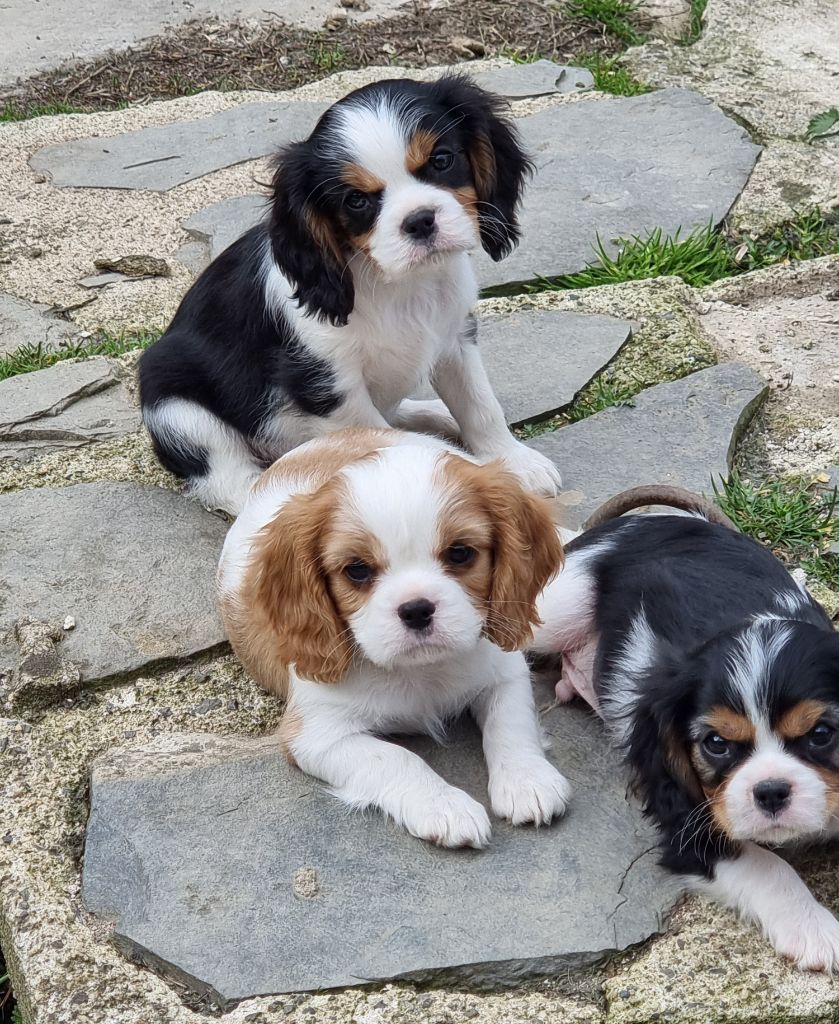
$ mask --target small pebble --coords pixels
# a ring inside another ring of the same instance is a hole
[[[64,631],[70,631],[74,629],[76,625],[76,621],[74,617],[70,615],[65,617],[62,627]]]

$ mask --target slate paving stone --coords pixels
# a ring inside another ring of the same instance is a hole
[[[219,201],[199,211],[180,223],[194,241],[202,246],[196,269],[200,270],[219,255],[242,234],[261,221],[267,212],[267,200],[265,195],[250,194]],[[189,265],[190,259],[184,259],[183,249],[178,258]],[[189,252],[192,259],[192,248]]]
[[[15,623],[26,617],[61,625],[69,614],[76,625],[58,643],[60,659],[76,668],[83,683],[134,670],[157,660],[187,656],[220,644],[225,638],[215,607],[214,580],[217,559],[227,528],[224,522],[178,494],[158,488],[123,482],[82,484],[59,488],[39,488],[0,495],[0,582],[0,670],[16,671],[18,652],[11,638]]]
[[[141,417],[125,386],[116,376],[107,359],[96,358],[78,363],[65,362],[40,371],[14,376],[0,382],[0,458],[27,459],[52,448],[71,447],[95,441],[112,439],[138,430],[141,425]]]
[[[142,129],[113,137],[90,138],[47,146],[34,153],[29,163],[36,172],[47,174],[55,186],[165,191],[218,169],[271,154],[287,142],[306,137],[328,104],[298,101],[244,104],[205,118]]]
[[[475,80],[481,87],[512,100],[561,93],[571,93],[594,87],[594,78],[591,72],[584,68],[560,64],[544,59],[529,63],[504,67],[474,76]]]
[[[570,404],[578,392],[606,365],[611,361],[632,334],[632,323],[605,315],[534,309],[522,309],[510,314],[479,319],[478,342],[489,377],[509,424],[513,425],[550,416]],[[429,398],[435,393],[426,388],[416,397]]]
[[[666,234],[688,231],[723,220],[747,181],[760,151],[743,129],[702,96],[687,90],[667,89],[641,96],[556,106],[517,120],[526,147],[534,158],[537,170],[525,193],[522,214],[523,242],[507,259],[495,264],[481,251],[474,256],[481,288],[501,288],[542,277],[574,273],[596,259],[594,247],[599,237],[609,252],[617,251],[613,239],[646,233],[660,227]],[[259,219],[259,197],[251,195],[216,203],[190,218],[183,226],[209,244],[202,267]],[[192,251],[190,266],[198,270]]]
[[[76,334],[78,330],[72,323],[50,315],[46,306],[31,303],[13,296],[0,293],[0,356],[10,353],[26,345],[40,345],[44,347],[56,347]]]
[[[542,717],[552,745],[549,755],[571,779],[575,794],[567,817],[548,829],[515,828],[495,820],[492,844],[486,851],[446,851],[421,843],[375,814],[351,814],[317,781],[288,766],[272,738],[254,740],[193,735],[169,737],[142,749],[119,748],[99,759],[92,771],[91,810],[85,847],[83,895],[87,908],[115,925],[114,940],[130,956],[224,1005],[252,995],[332,988],[398,978],[479,988],[513,985],[525,978],[581,967],[658,931],[678,894],[678,884],[656,867],[655,834],[626,796],[626,780],[597,720],[580,708],[560,708]],[[406,742],[449,781],[486,803],[486,770],[475,728],[461,723],[445,747],[421,737]]]
[[[563,488],[580,496],[579,504],[567,509],[565,525],[576,528],[601,502],[627,488],[654,483],[677,485],[711,496],[713,482],[728,474],[736,442],[767,394],[767,384],[753,371],[743,364],[725,363],[699,371],[679,381],[654,386],[633,398],[633,406],[609,408],[583,420],[533,438],[528,444],[555,461],[563,476]]]

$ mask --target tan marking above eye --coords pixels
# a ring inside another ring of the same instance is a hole
[[[782,714],[775,726],[775,731],[782,737],[789,740],[799,738],[810,732],[824,715],[829,707],[823,702],[812,699],[805,699],[794,705]]]
[[[342,178],[343,182],[353,188],[365,193],[377,193],[385,190],[385,182],[372,172],[360,165],[347,162],[342,169]]]
[[[437,136],[425,129],[418,129],[411,137],[408,143],[405,160],[407,170],[412,174],[424,166],[428,162],[437,143]]]
[[[715,705],[703,719],[704,723],[708,730],[713,731],[726,740],[739,743],[754,744],[756,737],[756,726],[748,717],[722,705]]]

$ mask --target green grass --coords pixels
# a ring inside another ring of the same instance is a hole
[[[606,58],[598,54],[581,54],[573,59],[574,64],[587,68],[592,74],[594,78],[594,86],[597,90],[619,96],[634,96],[652,92],[652,88],[633,77],[626,67],[621,64],[619,57]]]
[[[692,45],[700,38],[702,31],[702,19],[709,0],[691,0],[691,18],[690,27],[686,34],[679,41],[681,45],[686,46]]]
[[[800,565],[808,576],[839,592],[839,556],[828,552],[828,546],[839,539],[839,491],[828,492],[819,488],[816,481],[804,478],[791,478],[754,485],[734,472],[715,489],[717,503],[741,530],[765,544],[787,563]]]
[[[720,279],[785,262],[805,260],[839,252],[839,226],[830,222],[819,209],[814,209],[800,214],[760,238],[728,236],[715,230],[711,225],[697,229],[682,238],[680,230],[668,237],[659,228],[646,235],[617,240],[618,253],[610,256],[599,236],[595,246],[597,259],[580,272],[553,278],[541,278],[527,288],[530,292],[576,289],[665,276],[679,276],[690,286],[701,287]]]
[[[7,101],[0,109],[0,122],[16,122],[44,116],[79,113],[85,113],[85,109],[66,103],[58,103],[46,105],[36,105],[22,106],[12,101]]]
[[[92,337],[76,342],[55,347],[46,347],[40,344],[23,346],[12,352],[0,357],[0,381],[22,374],[46,368],[64,360],[76,358],[90,358],[96,356],[118,356],[135,349],[147,347],[160,336],[156,332],[127,332],[116,335],[106,332],[101,332]]]
[[[575,423],[607,408],[627,406],[634,406],[633,398],[645,386],[639,381],[636,387],[627,387],[614,384],[603,375],[594,380],[576,396],[573,402],[565,411],[547,419],[523,424],[516,431],[517,435],[524,439],[529,439],[551,430],[555,430],[570,423]]]
[[[312,61],[320,71],[329,72],[341,69],[346,64],[347,56],[343,48],[338,44],[330,44],[321,39],[314,39],[309,47],[309,55]]]
[[[585,19],[601,26],[618,38],[627,46],[638,45],[644,41],[644,36],[638,29],[634,19],[637,9],[637,3],[626,0],[570,0],[566,6],[566,12],[572,17]]]

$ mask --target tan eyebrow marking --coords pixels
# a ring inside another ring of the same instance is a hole
[[[410,138],[406,151],[406,169],[412,173],[418,170],[427,163],[438,141],[436,135],[425,129],[419,129]]]
[[[779,719],[774,730],[785,739],[795,739],[807,734],[817,723],[827,710],[827,704],[813,699],[805,699],[787,710]]]
[[[726,740],[742,743],[754,743],[756,736],[756,726],[749,718],[721,705],[715,705],[704,719],[708,728],[713,730]]]
[[[366,193],[377,193],[383,191],[386,184],[375,174],[359,164],[349,163],[344,165],[342,172],[342,180],[351,187]]]

